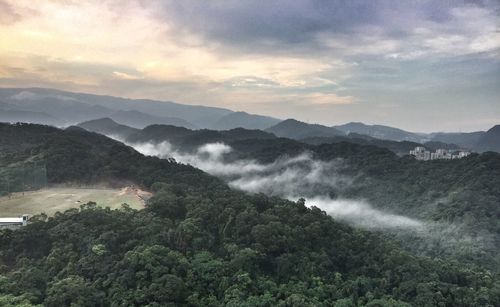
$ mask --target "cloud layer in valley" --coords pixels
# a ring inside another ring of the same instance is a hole
[[[168,142],[162,142],[157,144],[145,143],[129,144],[143,154],[165,158],[173,158],[182,163],[190,164],[211,174],[225,179],[231,187],[253,193],[260,193],[287,198],[295,201],[302,197],[306,198],[306,205],[319,207],[334,217],[360,227],[371,229],[407,229],[415,231],[422,230],[424,226],[422,222],[411,218],[378,210],[372,207],[368,202],[361,200],[332,198],[330,194],[334,191],[339,191],[348,186],[353,184],[353,178],[340,174],[343,166],[342,161],[331,161],[327,162],[315,160],[307,153],[292,157],[282,157],[270,164],[263,164],[253,160],[244,160],[228,161],[223,157],[232,151],[230,146],[220,143],[213,143],[200,146],[195,153],[184,153],[177,150]]]

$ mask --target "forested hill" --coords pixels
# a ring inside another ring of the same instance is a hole
[[[284,157],[294,157],[306,152],[312,153],[310,158],[323,161],[341,160],[344,167],[339,172],[328,174],[332,178],[339,175],[354,179],[352,183],[341,188],[326,184],[311,185],[307,197],[318,195],[333,195],[338,198],[357,199],[364,199],[379,209],[413,217],[429,223],[438,223],[442,229],[432,235],[435,242],[402,239],[402,243],[412,250],[427,255],[450,256],[461,261],[477,263],[498,271],[500,267],[500,225],[498,221],[500,217],[500,197],[498,186],[500,186],[500,154],[491,152],[480,154],[474,154],[464,159],[454,160],[418,161],[409,157],[400,157],[385,148],[391,148],[395,151],[419,144],[408,142],[380,141],[375,142],[358,138],[340,137],[325,143],[325,139],[316,142],[309,138],[308,142],[275,137],[271,134],[257,130],[236,129],[225,131],[197,130],[161,125],[153,125],[129,135],[126,140],[131,143],[139,142],[158,143],[165,141],[170,142],[176,150],[196,152],[197,147],[208,143],[222,142],[232,147],[232,152],[224,156],[226,164],[239,160],[253,160],[263,164],[268,164]],[[93,123],[84,127],[106,133],[99,124]],[[440,231],[445,231],[449,234],[445,236]],[[449,247],[450,242],[458,242]]]
[[[196,130],[168,125],[151,125],[142,129],[136,129],[123,125],[117,123],[109,118],[103,118],[80,123],[78,126],[87,130],[119,138],[130,143],[143,142],[156,142],[167,141],[179,148],[183,150],[190,150],[195,149],[199,146],[211,142],[224,142],[226,143],[241,140],[258,139],[275,139],[282,135],[260,130],[239,128],[221,131],[204,129]],[[303,133],[302,137],[297,133],[293,139],[303,143],[315,145],[348,142],[363,145],[371,145],[388,149],[399,155],[405,155],[418,146],[424,146],[431,150],[442,148],[458,149],[458,146],[439,142],[430,142],[422,144],[406,141],[399,141],[383,140],[364,135],[352,133],[348,135],[328,134],[322,134],[329,136],[318,137],[320,136],[308,137]]]
[[[400,241],[407,247],[417,252],[429,255],[450,256],[461,261],[474,262],[498,271],[500,266],[500,203],[500,154],[492,152],[472,155],[464,159],[452,160],[418,161],[408,156],[400,158],[388,150],[374,146],[363,146],[346,142],[313,146],[286,139],[275,140],[243,140],[229,143],[236,153],[232,153],[246,159],[255,159],[264,163],[270,163],[283,156],[294,157],[306,151],[310,152],[312,158],[321,161],[335,161],[340,159],[343,167],[329,174],[332,178],[339,176],[352,178],[351,184],[344,186],[320,185],[309,188],[309,195],[333,195],[338,198],[351,199],[364,199],[377,208],[423,220],[430,224],[437,224],[446,229],[447,235],[438,231],[432,234],[433,243],[428,240],[409,240],[405,237]],[[450,246],[451,241],[457,242]]]
[[[146,209],[137,211],[125,207],[121,210],[103,209],[90,204],[47,218],[43,216],[34,217],[31,224],[17,231],[0,230],[0,306],[143,306],[476,306],[494,306],[500,299],[500,285],[488,271],[451,261],[411,256],[378,236],[338,223],[319,209],[305,207],[302,201],[294,202],[258,195],[253,196],[230,190],[218,180],[196,169],[169,161],[140,155],[131,148],[96,134],[74,129],[64,131],[38,125],[0,125],[1,168],[35,159],[45,161],[51,182],[78,181],[85,182],[110,178],[131,180],[155,192]]]
[[[205,188],[214,185],[225,188],[224,184],[219,180],[203,172],[188,165],[178,164],[171,160],[166,160],[153,157],[144,157],[132,148],[97,133],[91,133],[79,128],[71,128],[63,130],[52,127],[33,124],[0,124],[0,167],[20,166],[24,164],[29,165],[36,161],[47,166],[48,183],[96,183],[110,181],[132,181],[141,186],[148,187],[155,182],[162,182],[188,184],[192,188]],[[0,180],[0,190],[3,185]]]
[[[340,159],[344,167],[336,173],[329,174],[331,179],[339,175],[354,179],[352,183],[341,188],[326,184],[311,185],[306,196],[333,195],[338,198],[357,199],[364,199],[379,209],[413,217],[429,223],[440,223],[441,227],[455,230],[445,230],[454,234],[453,240],[439,232],[433,233],[433,238],[444,238],[435,242],[402,239],[401,242],[411,249],[426,255],[450,256],[461,261],[474,262],[498,271],[500,267],[500,225],[498,221],[500,214],[500,196],[498,186],[500,186],[500,154],[491,152],[480,154],[474,154],[464,159],[454,160],[418,161],[407,156],[400,157],[392,152],[415,147],[418,143],[388,141],[345,137],[325,138],[318,140],[295,140],[284,138],[278,138],[271,134],[257,130],[236,129],[225,131],[196,130],[164,125],[153,125],[129,135],[125,141],[132,143],[160,143],[167,140],[177,150],[195,152],[198,147],[207,143],[222,142],[232,147],[232,152],[224,156],[226,164],[239,160],[252,160],[264,164],[274,163],[277,159],[297,156],[305,152],[311,153],[311,158],[327,162]],[[105,133],[101,126],[94,122],[81,126]],[[456,242],[453,247],[448,245],[451,241]]]

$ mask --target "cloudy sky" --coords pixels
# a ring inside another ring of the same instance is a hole
[[[331,125],[353,121],[391,125],[414,131],[468,131],[487,128],[500,123],[500,1],[397,1],[258,0],[224,1],[87,0],[0,0],[0,86],[28,87],[37,86],[137,98],[150,98],[192,104],[210,105],[285,118],[293,117],[305,121]]]

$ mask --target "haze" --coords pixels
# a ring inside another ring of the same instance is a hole
[[[222,107],[254,113],[330,125],[354,121],[389,125],[413,131],[462,131],[485,130],[497,123],[500,118],[500,38],[499,21],[500,3],[496,1],[329,1],[138,1],[52,1],[0,0],[0,87],[28,87],[35,86],[136,98],[148,98]]]

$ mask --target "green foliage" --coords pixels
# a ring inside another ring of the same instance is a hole
[[[355,229],[337,222],[318,208],[307,208],[302,200],[295,202],[258,195],[252,195],[230,190],[219,180],[191,167],[164,160],[143,156],[128,147],[99,135],[76,130],[66,131],[32,125],[20,126],[0,125],[1,148],[12,155],[2,156],[9,164],[27,159],[32,153],[46,161],[49,182],[95,182],[107,179],[130,180],[156,192],[146,209],[138,211],[125,206],[120,211],[97,207],[93,202],[51,217],[34,218],[29,225],[16,231],[4,230],[0,233],[0,301],[6,305],[87,306],[396,306],[493,306],[500,301],[500,284],[494,274],[478,267],[447,259],[435,259],[411,255],[377,234]],[[399,159],[389,152],[375,147],[362,148],[351,144],[335,144],[317,148],[315,155],[321,158],[341,157],[375,180],[376,185],[388,184],[388,188],[400,187],[402,196],[408,190],[410,196],[428,187],[415,179],[404,179],[416,186],[399,186],[389,181],[391,174],[401,180],[409,169],[430,172],[431,168],[410,160]],[[493,184],[476,178],[496,179],[496,173],[485,171],[490,167],[497,167],[496,156],[481,155],[464,160],[459,169],[475,176],[476,180],[464,178],[449,189],[465,184],[474,190],[480,189],[495,197],[498,192]],[[280,147],[299,151],[301,144],[279,141],[277,148],[254,146],[254,153],[261,152],[265,160],[278,154]],[[441,176],[457,165],[436,165]],[[373,154],[373,160],[366,161],[365,150]],[[16,149],[14,139],[22,144]]]
[[[500,297],[500,285],[487,272],[449,261],[415,257],[399,250],[378,236],[339,224],[318,209],[308,209],[301,204],[277,199],[265,199],[234,192],[213,198],[176,195],[186,203],[185,217],[168,218],[159,207],[138,211],[125,207],[120,210],[103,209],[89,203],[78,210],[69,210],[45,221],[39,220],[17,231],[5,231],[0,237],[0,253],[4,280],[0,293],[10,300],[25,300],[29,303],[51,306],[112,306],[131,305],[152,306],[185,305],[210,306],[226,305],[233,306],[405,306],[409,304],[416,306],[461,306],[493,305]],[[267,208],[258,211],[254,208],[263,201],[268,201]],[[44,249],[32,243],[42,240]],[[162,215],[155,214],[158,208]],[[199,207],[204,201],[207,205]]]
[[[408,156],[400,157],[381,147],[360,145],[346,142],[339,142],[328,144],[310,145],[287,139],[275,140],[243,140],[230,143],[234,150],[233,155],[241,158],[252,159],[267,163],[271,162],[282,156],[294,156],[307,151],[316,159],[324,161],[341,161],[342,167],[337,169],[336,175],[354,179],[351,185],[335,187],[323,185],[310,187],[310,195],[334,195],[339,198],[356,199],[366,199],[370,204],[379,209],[419,219],[428,222],[429,236],[413,237],[403,233],[389,235],[390,239],[395,239],[407,249],[417,254],[435,257],[445,257],[464,262],[481,265],[498,272],[500,268],[500,193],[500,154],[491,152],[479,155],[475,154],[463,159],[453,160],[418,161]]]

